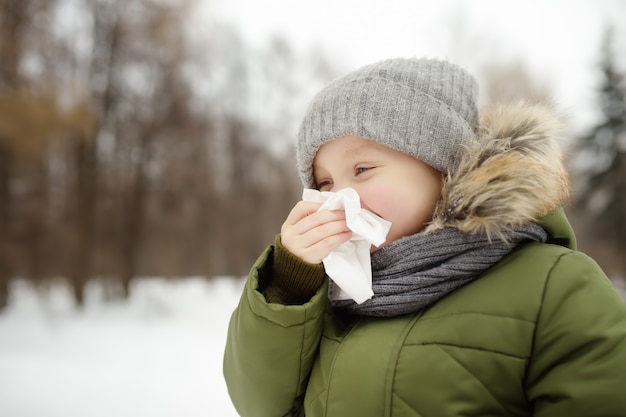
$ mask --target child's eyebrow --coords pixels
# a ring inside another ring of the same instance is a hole
[[[342,152],[344,157],[353,156],[359,157],[365,154],[366,155],[368,154],[369,149],[365,146],[358,144],[360,145],[355,145],[346,149]]]

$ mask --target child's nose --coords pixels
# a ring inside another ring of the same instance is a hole
[[[334,182],[332,187],[330,191],[335,192],[337,192],[343,189],[351,187],[351,185],[343,182]]]

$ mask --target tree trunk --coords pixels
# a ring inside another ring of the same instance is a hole
[[[138,271],[137,264],[137,258],[138,250],[141,244],[141,237],[143,229],[143,222],[144,204],[146,192],[146,181],[145,177],[142,173],[144,167],[138,166],[135,173],[133,180],[128,192],[126,209],[122,218],[124,223],[124,227],[122,231],[122,238],[121,269],[120,276],[123,294],[126,299],[130,296],[130,288],[132,281],[136,276]]]
[[[121,216],[123,223],[121,249],[121,265],[120,276],[123,294],[126,299],[130,296],[130,287],[133,280],[138,275],[138,254],[141,248],[145,217],[145,205],[147,189],[147,183],[146,170],[151,158],[150,156],[149,142],[155,132],[148,126],[142,137],[136,145],[137,149],[128,148],[129,152],[138,151],[141,156],[138,160],[132,163],[129,183],[123,212]]]
[[[0,140],[0,311],[8,306],[9,288],[9,283],[13,273],[12,240],[9,226],[11,223],[10,218],[11,196],[9,188],[10,171],[10,162],[11,160],[9,148]]]
[[[84,302],[84,291],[91,272],[91,257],[93,250],[95,218],[95,202],[96,192],[95,188],[97,171],[97,162],[96,151],[94,142],[77,137],[75,144],[76,181],[74,237],[74,245],[70,270],[70,280],[72,284],[75,301],[81,307]]]

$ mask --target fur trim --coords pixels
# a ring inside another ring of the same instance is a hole
[[[556,139],[557,132],[562,128],[563,120],[558,117],[551,106],[519,104],[490,108],[482,113],[479,137],[468,146],[456,171],[449,174],[442,191],[442,198],[437,205],[433,220],[425,231],[430,231],[446,227],[454,227],[466,233],[485,233],[490,238],[497,236],[501,238],[511,227],[537,220],[566,203],[570,194],[570,179],[563,162],[562,151]]]

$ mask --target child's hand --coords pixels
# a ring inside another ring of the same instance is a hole
[[[308,263],[318,264],[333,250],[351,238],[352,234],[346,224],[344,210],[327,210],[317,211],[323,203],[299,201],[293,208],[281,228],[281,244],[292,253]]]

